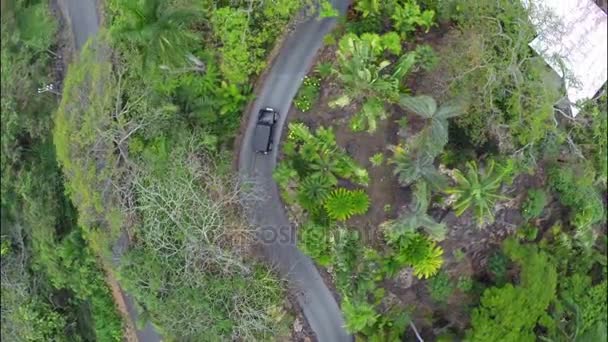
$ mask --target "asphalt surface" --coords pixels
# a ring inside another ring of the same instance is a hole
[[[279,111],[280,115],[274,134],[275,143],[280,142],[280,138],[292,100],[310,67],[324,37],[336,25],[336,19],[327,19],[319,20],[312,18],[299,24],[286,40],[267,75],[262,87],[250,113],[248,124],[242,143],[239,158],[239,170],[241,177],[252,181],[259,186],[265,195],[264,199],[254,204],[253,213],[253,222],[258,227],[266,256],[290,282],[290,286],[295,290],[297,299],[309,324],[320,342],[333,342],[350,341],[354,339],[344,330],[344,320],[339,307],[310,258],[300,252],[296,246],[293,229],[290,224],[279,196],[277,185],[272,179],[272,172],[276,164],[278,145],[267,155],[256,154],[253,150],[252,138],[259,109],[263,107],[271,107]],[[348,0],[333,0],[334,7],[344,14],[349,4]]]
[[[96,0],[58,0],[65,16],[67,16],[68,25],[71,29],[74,42],[75,50],[80,51],[90,37],[92,37],[99,31],[99,21],[96,4]],[[137,329],[136,332],[137,337],[140,342],[160,342],[162,337],[155,331],[152,325],[148,321],[142,330]],[[127,248],[127,237],[124,233],[117,242],[113,249],[113,261],[115,265],[118,265],[120,258]],[[128,312],[134,324],[138,321],[138,313],[133,299],[121,289],[121,294],[127,307]]]

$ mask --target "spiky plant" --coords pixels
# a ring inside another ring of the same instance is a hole
[[[339,188],[332,191],[325,201],[324,206],[329,216],[333,219],[341,221],[346,220],[352,216],[358,214],[362,214],[366,212],[369,206],[369,199],[366,193],[361,190],[348,190],[343,188]]]
[[[433,189],[442,189],[447,185],[447,181],[443,175],[438,172],[434,165],[434,156],[422,151],[410,151],[402,146],[390,146],[389,148],[393,153],[393,157],[388,161],[396,166],[393,172],[397,177],[400,184],[407,186],[421,179],[427,182]]]
[[[372,166],[377,167],[382,165],[384,161],[384,154],[380,152],[377,153],[375,153],[371,158],[370,156],[369,160],[372,165]]]
[[[388,232],[387,237],[388,244],[395,250],[395,254],[392,256],[392,260],[398,265],[409,265],[414,268],[414,274],[420,278],[426,278],[435,274],[439,269],[443,262],[442,256],[443,254],[441,247],[437,246],[435,241],[430,240],[429,238],[417,232],[398,235]]]
[[[414,275],[419,278],[422,279],[428,278],[436,274],[437,274],[443,263],[443,249],[439,246],[437,246],[435,242],[431,242],[428,246],[427,252],[424,258],[418,260],[415,264],[414,262],[412,266],[414,270]]]
[[[298,194],[298,198],[303,207],[310,210],[320,207],[329,194],[333,185],[331,180],[327,175],[321,174],[313,174],[305,178],[300,184]]]
[[[473,161],[466,163],[467,169],[466,174],[459,170],[455,170],[454,175],[456,186],[452,188],[447,189],[446,193],[455,196],[455,201],[453,207],[457,216],[461,215],[468,209],[472,207],[475,216],[477,220],[478,225],[482,225],[486,222],[493,222],[494,218],[493,214],[495,203],[500,200],[507,200],[508,198],[500,194],[500,189],[504,179],[510,171],[505,168],[496,169],[496,165],[494,161],[490,160],[483,171],[479,170],[477,163]]]

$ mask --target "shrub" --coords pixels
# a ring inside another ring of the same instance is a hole
[[[524,219],[528,220],[539,217],[547,203],[547,196],[545,192],[541,189],[530,189],[527,194],[527,198],[522,207],[522,214]]]
[[[319,75],[321,79],[324,79],[331,75],[333,68],[332,64],[329,62],[322,62],[317,65],[315,70]]]
[[[332,260],[331,252],[332,254],[331,235],[330,228],[316,224],[312,222],[308,222],[299,227],[298,232],[298,247],[306,254],[322,266],[329,266]]]
[[[394,12],[391,17],[394,26],[404,37],[408,34],[416,30],[419,26],[428,31],[434,23],[435,12],[432,10],[421,10],[419,5],[415,2],[406,2],[402,4],[395,4]]]
[[[504,253],[500,252],[495,252],[489,259],[488,268],[491,274],[493,275],[495,283],[499,285],[504,283],[506,280],[506,276],[507,268],[509,263],[509,259]]]
[[[299,111],[306,112],[311,109],[312,105],[317,101],[319,94],[320,81],[317,77],[311,76],[306,76],[294,100],[294,104]]]
[[[457,281],[457,285],[456,285],[458,289],[464,292],[469,292],[473,287],[473,281],[471,277],[469,276],[460,276]]]
[[[449,277],[447,273],[443,272],[439,272],[439,273],[432,277],[427,280],[426,286],[432,299],[438,302],[446,303],[453,292],[454,286]]]
[[[466,341],[536,341],[535,330],[550,329],[552,325],[552,321],[547,312],[549,305],[556,299],[557,272],[551,261],[550,256],[540,251],[533,245],[521,245],[512,239],[507,239],[503,245],[504,252],[520,266],[521,270],[518,284],[507,284],[502,287],[493,287],[485,290],[481,298],[481,305],[474,310],[471,319],[471,329],[467,331]]]
[[[459,262],[463,261],[465,259],[466,255],[462,248],[457,248],[459,249],[455,249],[452,253],[456,261]]]
[[[428,45],[424,44],[422,45],[418,45],[414,51],[416,56],[417,61],[422,69],[426,71],[430,71],[434,69],[438,63],[439,59],[432,47]]]
[[[329,216],[333,219],[341,221],[347,220],[349,218],[353,215],[365,213],[369,206],[369,199],[366,193],[362,190],[349,190],[342,188],[335,189],[337,190],[332,191],[324,203],[324,206]]]
[[[555,166],[549,169],[548,176],[549,184],[552,190],[559,194],[559,199],[561,203],[573,209],[573,214],[571,217],[571,223],[580,231],[587,230],[591,226],[604,220],[604,205],[592,183],[593,177],[588,174],[593,172],[584,166],[579,167],[573,165],[562,166]]]
[[[383,164],[384,160],[384,156],[381,152],[377,152],[379,153],[375,153],[372,157],[369,158],[370,163],[375,167],[381,166]]]
[[[346,296],[342,302],[342,310],[344,314],[346,323],[346,329],[352,333],[356,333],[371,328],[376,322],[380,316],[375,310],[373,306],[366,302],[360,301],[353,301]]]
[[[391,261],[399,265],[408,265],[414,268],[414,273],[417,277],[422,279],[430,277],[437,273],[443,263],[442,255],[443,251],[441,247],[437,246],[435,242],[431,240],[419,233],[409,233],[396,236],[388,236],[388,242],[394,250],[394,254],[390,255]]]
[[[529,241],[534,241],[536,238],[538,234],[538,229],[536,226],[529,224],[525,224],[525,225],[519,228],[517,232],[517,236],[521,239]]]

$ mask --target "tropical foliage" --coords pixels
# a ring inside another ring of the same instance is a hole
[[[493,214],[496,201],[509,199],[499,193],[504,179],[508,176],[510,167],[498,165],[491,159],[482,171],[480,171],[476,162],[468,162],[466,174],[459,170],[455,170],[454,175],[456,186],[445,191],[456,198],[453,205],[456,215],[460,215],[471,207],[477,220],[478,225],[482,225],[486,221],[492,222],[494,218]]]
[[[1,166],[1,271],[1,339],[9,341],[69,341],[92,340],[117,341],[123,339],[122,323],[98,258],[93,254],[89,243],[83,239],[84,232],[76,223],[77,214],[66,196],[61,172],[58,167],[51,135],[53,112],[58,106],[54,92],[58,87],[48,87],[56,80],[53,71],[57,63],[55,47],[58,26],[46,1],[3,1],[2,5],[1,102],[2,139]]]
[[[548,255],[533,246],[527,245],[520,245],[513,240],[507,240],[503,248],[508,257],[521,266],[520,281],[519,285],[507,284],[503,287],[495,287],[485,290],[481,298],[481,306],[473,311],[472,318],[472,327],[467,333],[467,339],[474,341],[484,341],[498,339],[506,341],[531,341],[535,340],[534,328],[538,325],[551,329],[553,324],[546,311],[551,302],[556,298],[557,272]]]
[[[329,216],[333,219],[341,221],[345,220],[354,215],[365,213],[369,206],[369,200],[366,194],[361,190],[350,191],[343,188],[338,188],[330,193],[328,197],[324,202],[324,206]]]

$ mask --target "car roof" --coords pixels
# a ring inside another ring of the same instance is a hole
[[[267,150],[271,132],[271,126],[265,125],[256,125],[253,139],[254,149],[257,151],[265,151]]]

